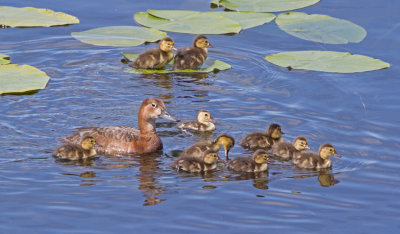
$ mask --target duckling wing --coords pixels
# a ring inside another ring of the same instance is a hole
[[[198,68],[204,63],[207,58],[207,53],[202,50],[203,49],[192,47],[181,50],[179,50],[175,57],[174,64],[174,70],[194,69]]]
[[[318,161],[319,156],[318,154],[311,152],[302,152],[302,153],[297,155],[296,153],[293,158],[293,163],[297,166],[301,168],[316,168],[319,160]]]
[[[212,149],[213,143],[213,141],[201,141],[203,142],[199,142],[187,148],[181,153],[180,157],[193,157],[200,158],[202,157],[204,152],[208,150]]]
[[[274,144],[271,149],[271,153],[282,158],[287,159],[291,159],[293,155],[297,150],[296,149],[291,143],[287,142],[280,142]]]
[[[262,132],[253,132],[245,137],[240,144],[242,147],[250,149],[265,148],[267,148],[271,146],[271,144],[266,134]]]
[[[240,157],[228,162],[228,168],[229,168],[235,171],[244,172],[249,172],[254,170],[254,163],[252,159],[247,157]]]
[[[81,147],[79,145],[69,144],[68,144],[58,147],[53,154],[53,156],[65,159],[77,160],[84,157],[84,154],[85,150]]]
[[[140,133],[139,130],[131,127],[123,126],[108,126],[106,127],[90,127],[80,128],[71,136],[65,138],[66,141],[72,143],[76,144],[80,144],[83,137],[88,136],[92,136],[98,141],[99,138],[102,138],[128,142],[134,141]]]
[[[187,121],[189,122],[184,122],[177,125],[177,128],[184,129],[185,129],[198,130],[196,131],[200,130],[200,127],[198,122],[194,121]]]

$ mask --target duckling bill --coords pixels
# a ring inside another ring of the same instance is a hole
[[[210,44],[210,43],[207,37],[203,35],[200,35],[196,36],[193,42],[193,46],[179,50],[178,51],[175,57],[174,62],[173,70],[195,69],[200,68],[202,64],[206,61],[208,55],[208,51],[207,48],[214,48],[214,46]]]
[[[164,37],[159,43],[159,48],[156,48],[150,49],[144,52],[137,57],[137,58],[130,66],[137,69],[161,69],[165,67],[173,58],[175,54],[171,50],[176,50],[173,39],[169,37]]]
[[[95,146],[98,145],[95,139],[91,136],[87,136],[82,139],[82,140],[80,145],[74,144],[66,144],[57,148],[53,154],[53,156],[58,157],[63,159],[76,160],[82,160],[90,158],[95,156],[96,154]]]

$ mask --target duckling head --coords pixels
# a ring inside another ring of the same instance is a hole
[[[217,121],[213,119],[208,111],[204,110],[200,110],[198,113],[197,118],[198,122],[203,123],[213,122],[217,122]]]
[[[262,150],[258,150],[253,153],[253,160],[258,164],[263,164],[268,162],[269,156],[267,152],[268,151]]]
[[[273,139],[277,139],[281,137],[282,134],[284,134],[281,130],[281,126],[278,124],[272,123],[274,124],[270,124],[267,131],[267,135],[272,137]]]
[[[82,148],[86,150],[90,150],[94,149],[95,145],[96,145],[96,141],[94,137],[90,136],[87,136],[82,139],[81,144]]]
[[[162,39],[159,43],[159,48],[163,51],[168,52],[172,50],[177,50],[174,46],[174,40],[170,37],[166,37]]]
[[[304,136],[300,136],[296,138],[295,139],[293,143],[294,147],[299,151],[304,151],[306,149],[311,150],[311,149],[308,145],[306,138]]]
[[[228,155],[231,148],[233,148],[235,141],[233,137],[227,134],[222,134],[218,136],[215,141],[216,144],[221,145],[224,147],[225,153],[225,158],[227,162],[228,160]]]
[[[321,145],[319,149],[319,154],[322,159],[327,160],[330,158],[328,157],[335,156],[341,158],[341,157],[335,150],[334,146],[330,145],[332,144],[324,143],[326,144]]]
[[[145,121],[151,124],[154,124],[157,118],[161,118],[166,119],[172,121],[179,121],[169,113],[164,103],[161,99],[152,97],[153,98],[148,98],[143,101],[139,111],[139,122],[141,121]],[[139,126],[141,126],[141,123],[139,123]]]
[[[218,154],[217,152],[210,150],[208,150],[204,152],[204,154],[203,159],[204,163],[209,164],[213,164],[217,163],[219,159]]]
[[[209,41],[207,37],[203,35],[199,35],[197,36],[196,36],[193,43],[194,47],[200,48],[202,49],[211,48],[215,48],[214,46],[209,43]]]

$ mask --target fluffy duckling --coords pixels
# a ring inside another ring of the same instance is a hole
[[[190,47],[179,50],[178,51],[175,57],[174,62],[173,70],[196,69],[200,67],[206,60],[208,55],[208,51],[207,48],[215,48],[209,42],[208,38],[203,35],[200,35],[196,36],[193,43],[193,47]]]
[[[326,143],[322,145],[321,145],[318,153],[308,152],[302,152],[302,153],[298,155],[294,155],[293,160],[293,162],[298,168],[315,169],[329,168],[333,165],[330,159],[331,156],[335,156],[341,158],[341,156],[340,155],[336,153],[335,148],[330,144]]]
[[[203,154],[201,158],[197,157],[187,157],[179,158],[174,162],[170,165],[174,168],[179,171],[180,170],[191,172],[202,172],[216,169],[218,160],[219,160],[218,153],[212,150],[208,150],[203,153]]]
[[[267,171],[268,169],[268,153],[264,150],[258,149],[260,150],[256,150],[253,154],[252,157],[240,157],[228,162],[228,168],[239,172],[260,172]]]
[[[65,159],[76,160],[83,160],[92,157],[96,155],[95,144],[96,146],[96,141],[94,137],[90,136],[85,136],[82,140],[80,145],[74,144],[66,144],[57,148],[55,152],[54,151],[53,156]]]
[[[283,134],[281,130],[281,126],[277,124],[273,123],[274,124],[270,124],[266,133],[260,132],[255,132],[251,133],[244,138],[240,144],[241,144],[241,146],[247,149],[254,150],[261,148],[262,149],[267,149],[269,148],[276,143],[281,142],[283,142],[283,138],[280,136]]]
[[[212,118],[210,113],[206,110],[200,110],[197,115],[197,121],[182,122],[176,126],[181,129],[188,129],[198,131],[202,131],[200,132],[207,131],[211,131],[215,130],[215,125],[211,122],[218,122]]]
[[[311,149],[308,145],[306,138],[303,136],[298,136],[298,137],[294,139],[293,143],[287,142],[279,142],[273,145],[271,149],[271,153],[276,156],[280,157],[282,159],[286,160],[290,160],[292,159],[294,155],[298,155],[302,152],[303,152],[307,149]]]
[[[189,147],[183,151],[180,157],[182,158],[185,157],[195,157],[200,158],[203,156],[204,152],[208,150],[212,150],[213,152],[217,152],[220,150],[221,144],[224,148],[225,152],[225,158],[227,162],[228,160],[228,155],[231,148],[233,148],[235,141],[233,137],[227,134],[220,134],[215,140],[209,141],[205,141],[197,143]]]
[[[137,58],[130,66],[137,69],[161,69],[166,65],[173,59],[174,55],[173,51],[171,50],[176,50],[173,39],[169,37],[164,37],[159,43],[159,48],[156,48],[150,49],[144,52],[137,57]]]

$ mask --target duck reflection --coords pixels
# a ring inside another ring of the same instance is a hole
[[[269,188],[268,185],[269,180],[268,179],[268,171],[264,171],[262,172],[234,172],[231,177],[230,175],[228,178],[235,180],[253,180],[253,186],[258,189],[266,190]]]
[[[328,169],[310,170],[304,169],[300,172],[308,171],[311,173],[295,176],[291,178],[298,179],[313,177],[317,177],[319,182],[322,187],[329,187],[339,183],[341,182],[335,178],[331,170],[332,169]]]

